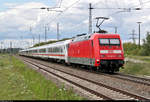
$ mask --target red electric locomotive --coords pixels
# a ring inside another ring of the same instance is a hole
[[[90,66],[91,68],[95,68],[100,70],[104,72],[112,72],[119,71],[119,68],[123,66],[124,62],[124,54],[122,44],[120,38],[121,37],[117,34],[107,34],[93,33],[95,34],[86,35],[82,35],[74,38],[70,44],[69,43],[68,53],[68,57],[69,63],[73,63],[83,65]]]

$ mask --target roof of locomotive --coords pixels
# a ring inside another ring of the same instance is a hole
[[[41,49],[49,47],[60,46],[68,44],[68,43],[72,41],[70,40],[67,40],[58,42],[54,43],[48,44],[42,46],[30,48],[23,50],[20,51],[27,51],[34,50]]]
[[[101,37],[106,38],[104,37],[109,38],[120,38],[120,35],[118,34],[110,34],[98,33],[95,33],[91,34],[87,34],[82,36],[78,36],[74,38],[73,38],[72,42],[83,41],[83,40],[94,39],[96,37]]]
[[[92,34],[90,39],[95,38],[93,37],[97,37],[108,38],[120,38],[120,35],[118,34],[103,34],[99,33],[95,33],[93,34]]]

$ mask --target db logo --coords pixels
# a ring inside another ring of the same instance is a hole
[[[113,50],[109,50],[108,53],[113,53]]]

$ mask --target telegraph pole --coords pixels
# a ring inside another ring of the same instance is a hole
[[[140,47],[140,24],[143,22],[137,22],[139,25],[139,49]]]
[[[30,32],[32,36],[33,42],[32,41],[34,47],[34,36],[32,34],[32,27],[30,25]]]
[[[10,42],[10,54],[12,54],[12,42]]]
[[[35,43],[35,39],[33,35],[33,47]]]
[[[135,39],[136,39],[135,35],[136,37],[135,30],[133,28],[132,33],[133,34],[128,34],[133,36],[129,39],[132,39],[134,44],[135,44]]]
[[[89,34],[92,33],[92,9],[95,9],[93,8],[92,8],[92,4],[90,2],[89,7],[89,33],[88,31]]]
[[[117,34],[117,27],[115,25],[115,34]]]
[[[57,40],[59,40],[59,23],[57,23]]]
[[[45,43],[47,40],[47,26],[45,24]]]
[[[40,43],[40,33],[39,35],[39,45]]]

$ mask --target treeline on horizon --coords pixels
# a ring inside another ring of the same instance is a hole
[[[71,39],[72,38],[63,38],[65,39],[51,41],[46,42],[42,42],[34,45],[33,47],[36,47],[48,44],[54,43],[67,40]],[[32,47],[31,46],[31,48],[32,48]]]

